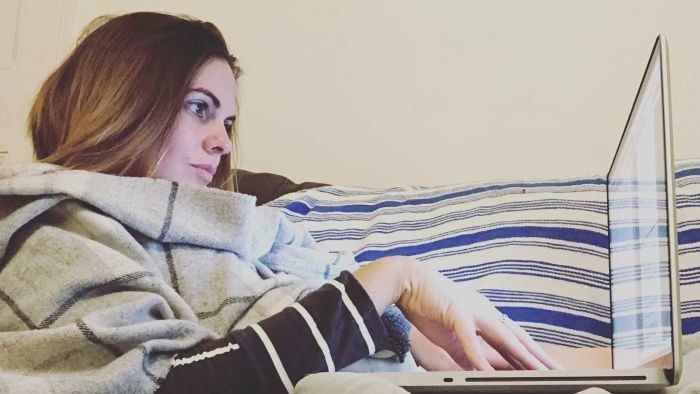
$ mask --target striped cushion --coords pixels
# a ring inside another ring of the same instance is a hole
[[[610,346],[609,277],[605,179],[598,177],[587,178],[541,182],[499,183],[434,187],[409,186],[384,189],[349,187],[325,187],[293,193],[273,201],[269,205],[281,208],[290,219],[306,227],[322,247],[332,251],[351,250],[362,264],[383,256],[408,255],[430,264],[460,285],[477,289],[539,341],[573,347]],[[677,194],[680,250],[683,334],[700,331],[700,161],[677,163]]]

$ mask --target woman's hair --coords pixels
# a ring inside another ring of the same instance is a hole
[[[72,168],[126,176],[150,176],[153,172],[166,140],[181,109],[189,84],[200,67],[210,58],[220,58],[229,62],[236,78],[240,72],[221,33],[215,25],[188,17],[146,12],[140,12],[114,17],[101,17],[92,22],[83,33],[76,47],[63,63],[49,76],[38,93],[29,114],[28,125],[36,160]],[[231,153],[223,156],[211,186],[233,191]],[[236,145],[234,129],[232,136],[234,151]]]

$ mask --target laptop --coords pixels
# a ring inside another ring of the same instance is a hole
[[[415,393],[470,392],[575,392],[590,387],[600,387],[613,392],[653,391],[677,383],[681,372],[680,345],[681,337],[678,262],[670,104],[667,44],[664,36],[660,35],[656,40],[614,158],[607,176],[607,184],[611,314],[612,328],[611,349],[605,348],[606,368],[599,369],[550,371],[518,371],[398,372],[374,374]]]

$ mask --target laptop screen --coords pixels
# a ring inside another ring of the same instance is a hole
[[[669,246],[669,212],[665,147],[664,92],[662,52],[659,42],[657,42],[640,87],[617,153],[608,175],[608,212],[609,220],[613,363],[615,370],[651,366],[673,368],[672,340],[671,266],[673,255]]]

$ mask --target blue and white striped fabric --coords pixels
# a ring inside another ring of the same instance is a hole
[[[295,192],[268,203],[279,208],[292,220],[306,227],[321,246],[330,251],[352,251],[359,262],[364,263],[383,256],[398,255],[412,256],[430,265],[461,285],[476,289],[487,297],[501,310],[522,325],[536,340],[573,347],[610,346],[611,338],[606,190],[604,177],[586,178],[554,181],[420,187],[411,186],[382,189],[350,187],[325,187]],[[677,163],[677,193],[683,333],[688,334],[700,331],[700,161]]]

